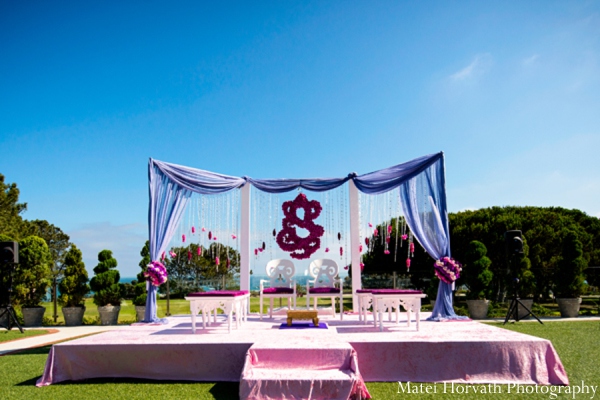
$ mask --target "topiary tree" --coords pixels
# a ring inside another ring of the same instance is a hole
[[[84,297],[90,292],[90,287],[88,284],[88,275],[82,260],[82,253],[75,245],[71,245],[71,247],[65,255],[64,268],[64,276],[59,285],[60,294],[58,301],[61,306],[68,307],[84,307]]]
[[[133,304],[136,306],[145,306],[147,298],[146,283],[146,277],[144,276],[144,272],[147,266],[151,261],[149,247],[149,241],[146,241],[145,245],[140,252],[142,259],[139,264],[139,265],[142,270],[141,272],[137,274],[137,283],[134,287],[134,295]]]
[[[52,262],[52,256],[46,243],[42,238],[35,236],[29,236],[19,241],[19,266],[16,271],[13,284],[15,304],[19,304],[23,307],[35,307],[39,306],[46,295],[47,290],[51,282],[51,271],[50,266]]]
[[[583,271],[587,268],[587,263],[583,256],[582,244],[577,235],[573,230],[566,231],[562,242],[561,257],[554,275],[554,295],[558,298],[578,298],[582,293],[585,279]]]
[[[517,277],[519,280],[518,288],[520,297],[525,298],[532,298],[536,291],[536,279],[531,267],[531,261],[529,257],[529,248],[527,240],[523,235],[523,255],[518,257],[517,266]]]
[[[470,242],[465,255],[466,266],[463,270],[465,284],[468,286],[467,298],[474,300],[483,300],[491,297],[491,283],[493,279],[493,274],[490,268],[492,262],[487,256],[487,249],[485,245],[478,241],[474,240]]]
[[[91,279],[90,284],[91,289],[95,292],[94,297],[94,303],[101,307],[109,305],[116,306],[120,306],[124,290],[123,285],[119,284],[120,276],[119,272],[115,269],[117,266],[117,260],[113,258],[111,250],[103,250],[98,255],[99,264],[94,269],[95,276]]]

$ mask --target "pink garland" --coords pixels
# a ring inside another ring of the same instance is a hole
[[[167,281],[167,277],[168,275],[166,269],[163,264],[157,261],[154,261],[149,264],[144,272],[144,276],[150,281],[153,286],[159,286]]]
[[[445,283],[450,284],[457,280],[460,276],[460,274],[462,267],[460,263],[453,259],[448,257],[443,257],[442,259],[438,260],[434,263],[434,268],[436,276]]]
[[[324,233],[324,227],[313,222],[319,216],[323,208],[317,200],[309,201],[305,195],[301,193],[292,201],[283,202],[282,209],[285,215],[282,221],[283,229],[278,232],[276,238],[277,243],[282,250],[289,252],[291,257],[299,260],[308,258],[320,248],[321,241],[320,238]],[[301,238],[296,231],[296,226],[308,230],[309,234],[306,238]],[[304,219],[297,217],[297,211],[301,207],[304,211]]]

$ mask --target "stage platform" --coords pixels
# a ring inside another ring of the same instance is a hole
[[[191,316],[170,317],[168,325],[135,325],[54,345],[50,352],[43,375],[38,382],[38,387],[68,380],[74,381],[92,378],[137,378],[161,380],[222,381],[240,381],[247,353],[253,344],[276,344],[281,348],[286,342],[305,343],[315,347],[328,347],[336,343],[349,343],[356,352],[360,373],[364,381],[415,382],[504,383],[568,385],[568,378],[557,354],[549,341],[472,321],[431,322],[425,320],[429,314],[421,312],[420,331],[412,323],[410,328],[406,326],[406,314],[402,312],[399,325],[385,321],[383,333],[371,321],[368,325],[358,322],[358,314],[345,314],[343,321],[320,315],[320,320],[327,324],[327,328],[279,329],[286,321],[284,315],[259,320],[258,315],[250,314],[246,323],[228,333],[226,316],[220,315],[217,323],[202,330],[202,322],[197,322],[196,333],[192,335]]]

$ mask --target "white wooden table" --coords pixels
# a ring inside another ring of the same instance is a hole
[[[192,332],[196,334],[196,317],[201,311],[202,315],[203,330],[208,324],[210,327],[210,318],[213,313],[213,320],[216,324],[217,313],[217,309],[222,308],[227,317],[228,325],[228,332],[231,332],[233,317],[235,313],[235,318],[236,328],[239,329],[242,323],[247,321],[247,315],[248,303],[250,295],[248,291],[211,291],[207,292],[192,293],[184,298],[190,302],[190,307],[192,322]]]
[[[371,298],[372,289],[359,289],[354,292],[357,297],[358,304],[359,310],[359,321],[363,321],[363,324],[367,324],[367,316],[368,310],[372,304],[372,296]]]
[[[421,299],[427,296],[419,291],[400,290],[388,289],[381,290],[373,290],[370,294],[371,303],[373,307],[374,326],[376,327],[379,320],[379,329],[383,332],[383,314],[387,309],[388,313],[388,320],[391,321],[391,311],[395,308],[395,314],[396,324],[399,324],[399,311],[401,306],[407,311],[407,327],[411,327],[411,312],[415,312],[417,332],[420,328],[420,317]]]

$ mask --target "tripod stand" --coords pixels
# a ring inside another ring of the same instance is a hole
[[[16,317],[14,309],[12,305],[11,300],[13,290],[12,286],[13,282],[13,274],[15,267],[14,263],[6,263],[7,265],[11,264],[8,273],[9,274],[8,281],[8,289],[6,295],[2,297],[3,304],[0,308],[0,321],[5,315],[7,319],[5,328],[8,330],[12,330],[13,323],[18,327],[21,333],[24,333],[23,329],[19,323]]]
[[[519,297],[518,292],[519,279],[514,277],[513,282],[513,296],[507,313],[505,319],[504,324],[506,324],[511,318],[513,315],[516,323],[521,319],[523,319],[530,315],[534,317],[540,324],[543,324],[541,320],[526,306],[522,303]],[[519,316],[519,305],[528,312],[522,317]]]

